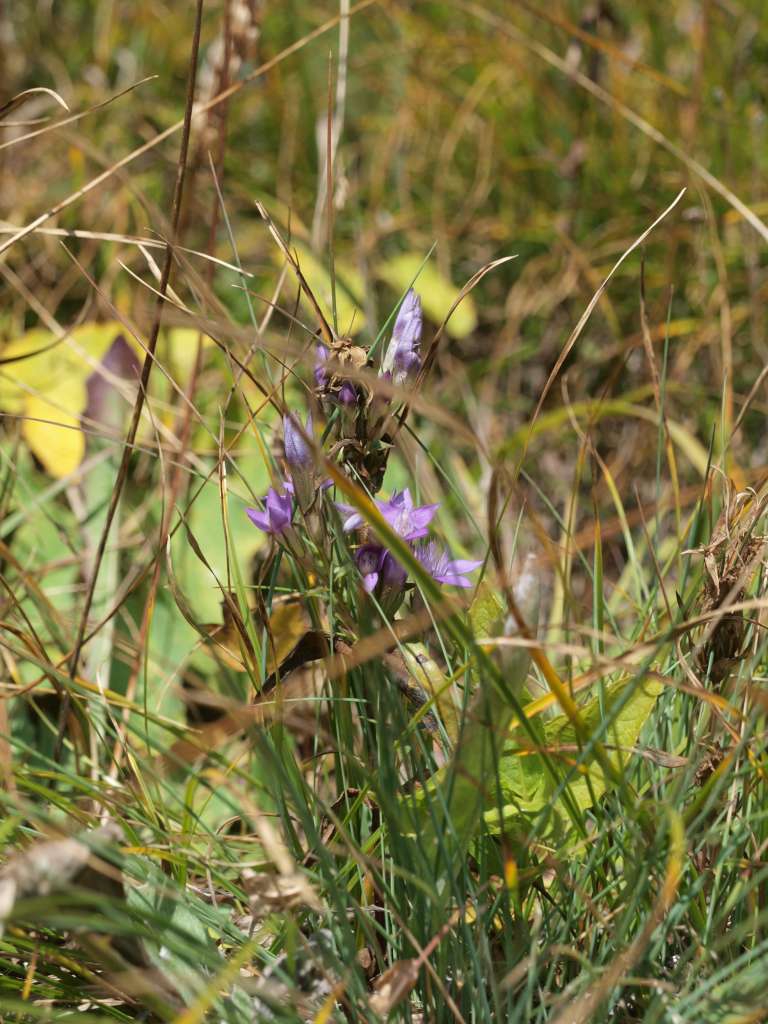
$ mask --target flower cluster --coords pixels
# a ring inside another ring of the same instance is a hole
[[[333,451],[341,453],[341,460],[374,495],[381,485],[391,443],[388,425],[394,421],[389,398],[373,395],[364,400],[362,386],[343,377],[345,367],[361,368],[369,360],[366,352],[342,340],[332,351],[324,344],[317,345],[314,373],[316,399],[325,411],[340,410],[342,415],[328,418],[339,439]],[[283,418],[283,448],[286,478],[282,484],[271,487],[263,500],[263,509],[247,508],[248,517],[261,530],[280,540],[294,555],[311,557],[310,550],[330,552],[330,532],[322,511],[320,495],[331,482],[317,476],[318,461],[311,414],[303,424],[293,413]],[[439,504],[416,505],[407,487],[386,500],[375,499],[376,506],[391,530],[406,543],[426,571],[439,583],[464,588],[473,586],[467,575],[479,567],[479,561],[455,560],[427,535]],[[401,304],[379,372],[380,379],[400,389],[414,383],[421,368],[422,311],[419,296],[410,289]],[[375,595],[387,613],[395,612],[406,595],[407,572],[387,546],[370,540],[366,530],[353,552],[365,591]],[[347,533],[366,528],[364,516],[352,506],[338,502],[337,507],[344,517],[342,530]],[[297,508],[301,513],[310,545],[303,542],[294,526]],[[343,430],[353,427],[352,436],[345,436]]]
[[[393,438],[397,432],[392,387],[406,391],[416,385],[421,365],[422,308],[418,295],[411,288],[405,296],[396,317],[391,337],[378,372],[382,387],[369,387],[364,374],[372,365],[370,354],[347,338],[335,338],[317,345],[314,371],[315,399],[328,415],[330,432],[341,462],[355,479],[359,480],[371,494],[376,494],[382,486]]]
[[[465,588],[472,587],[472,582],[465,576],[483,563],[472,560],[453,560],[434,540],[422,541],[428,534],[428,527],[438,508],[438,504],[415,506],[410,490],[407,488],[401,492],[397,492],[388,500],[375,500],[377,508],[394,533],[411,543],[413,553],[427,572],[438,582]],[[382,545],[366,542],[357,550],[356,561],[367,591],[387,596],[394,589],[402,591],[407,575],[395,556]],[[338,502],[337,507],[346,517],[343,524],[344,531],[349,532],[364,525],[364,517],[351,506]]]
[[[423,320],[421,302],[414,289],[408,289],[397,315],[389,345],[383,359],[379,373],[380,378],[400,388],[413,382],[421,366],[420,346]],[[341,377],[330,368],[329,364],[342,362],[341,358],[334,359],[326,344],[318,343],[316,350],[314,376],[318,397],[327,399],[333,404],[349,407],[356,405],[360,392],[359,387],[352,382]],[[355,363],[348,348],[343,350],[345,361]]]

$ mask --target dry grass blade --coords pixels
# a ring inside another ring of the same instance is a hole
[[[50,88],[38,86],[27,89],[17,94],[0,107],[0,118],[4,117],[15,109],[16,109],[32,96],[43,94],[49,96],[64,109],[68,111],[70,109],[65,100],[56,92]],[[11,124],[7,123],[0,125],[0,127],[16,127],[20,125],[17,121]]]
[[[339,343],[334,330],[328,322],[314,294],[301,270],[298,260],[291,252],[287,244],[283,239],[277,227],[262,203],[257,201],[255,205],[259,214],[266,224],[270,233],[281,253],[293,272],[301,289],[312,308],[318,320],[323,339],[330,347]]]
[[[677,205],[685,193],[686,189],[682,189],[672,202],[634,242],[624,251],[592,297],[561,351],[540,395],[529,426],[529,437],[532,435],[535,425],[549,391],[573,347],[576,343],[605,289],[616,272],[628,257],[638,248]],[[527,449],[528,441],[525,443],[523,457]]]
[[[30,140],[51,131],[68,126],[107,106],[157,77],[152,75],[144,78],[130,85],[104,100],[82,111],[56,122],[44,126],[36,130],[14,138],[0,144],[0,151]],[[62,99],[57,97],[66,110],[70,109]],[[50,92],[46,88],[44,92]]]
[[[100,186],[117,172],[157,146],[184,127],[184,117],[123,157],[110,167],[22,228],[0,245],[0,255],[48,221]],[[287,47],[273,58],[252,71],[244,78],[233,84],[213,98],[193,110],[193,116],[197,118],[224,102],[243,88],[263,75],[310,42],[326,33],[336,26],[340,19],[341,14],[330,19],[301,39]],[[377,2],[377,0],[362,0],[349,12],[351,16]]]

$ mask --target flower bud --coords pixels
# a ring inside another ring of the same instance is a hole
[[[395,321],[391,339],[382,364],[382,376],[387,377],[396,386],[400,387],[413,379],[421,366],[420,345],[422,329],[422,311],[419,296],[411,288],[406,294]]]
[[[307,418],[306,425],[302,428],[299,421],[292,415],[286,415],[283,420],[284,448],[286,462],[290,470],[296,497],[300,507],[305,511],[309,509],[315,499],[314,472],[314,454],[310,440],[314,434],[311,413]]]

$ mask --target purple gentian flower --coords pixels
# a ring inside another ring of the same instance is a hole
[[[369,593],[376,592],[385,609],[391,612],[396,611],[404,596],[404,588],[408,574],[392,554],[379,544],[372,543],[363,545],[357,551],[355,557],[357,566],[363,578],[364,589]]]
[[[420,344],[422,329],[422,312],[420,298],[413,289],[409,289],[403,301],[395,321],[391,339],[382,364],[382,375],[391,381],[396,386],[402,386],[417,373],[421,365]]]
[[[284,483],[284,495],[271,487],[264,499],[265,507],[264,511],[253,508],[247,508],[246,513],[250,519],[259,529],[268,534],[277,535],[284,533],[291,524],[293,509],[292,487],[290,483]]]
[[[375,544],[365,544],[358,549],[355,555],[356,564],[363,578],[364,588],[369,594],[376,588],[386,551],[382,546]]]
[[[329,354],[326,346],[321,343],[316,347],[316,360],[314,370],[314,376],[315,382],[318,388],[324,388],[328,382],[328,372],[325,366]]]
[[[353,384],[348,381],[343,381],[340,387],[338,395],[338,399],[341,404],[347,406],[354,405],[357,401],[357,392]]]
[[[400,564],[391,552],[386,551],[379,570],[379,576],[382,593],[393,592],[400,592],[404,586],[407,578],[407,572]]]
[[[314,456],[311,443],[307,439],[313,436],[311,413],[307,418],[306,425],[302,428],[299,419],[292,415],[285,415],[283,422],[284,446],[285,457],[291,472],[295,496],[301,509],[307,511],[312,505],[317,495],[314,480]]]
[[[407,487],[403,492],[395,492],[389,501],[376,500],[375,504],[392,530],[406,540],[413,540],[426,536],[428,532],[428,526],[440,504],[438,503],[415,507],[410,491]],[[337,507],[347,516],[343,525],[344,532],[348,532],[364,524],[364,516],[349,505],[338,503]]]
[[[483,561],[467,560],[451,560],[447,552],[434,541],[430,541],[414,549],[414,553],[426,571],[438,582],[465,588],[469,588],[473,586],[472,582],[465,578],[465,574],[474,571],[481,565]]]
[[[313,426],[311,412],[307,417],[306,425],[302,427],[300,421],[292,415],[286,415],[283,420],[284,446],[286,461],[292,470],[305,470],[314,465],[314,459],[311,444],[305,439],[313,437]]]

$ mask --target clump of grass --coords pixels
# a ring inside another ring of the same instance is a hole
[[[162,173],[130,182],[144,209],[118,198],[107,234],[91,187],[74,180],[60,211],[75,210],[62,287],[42,270],[33,228],[9,227],[5,276],[14,293],[3,326],[13,354],[0,368],[5,427],[0,446],[3,686],[0,727],[4,862],[0,872],[0,1005],[9,1020],[307,1020],[710,1021],[760,1019],[765,986],[764,475],[757,432],[760,379],[739,329],[761,350],[759,262],[749,240],[705,198],[672,212],[680,173],[628,139],[627,89],[671,138],[687,87],[669,76],[693,60],[676,27],[639,12],[582,23],[521,9],[514,24],[467,4],[454,11],[348,12],[316,30],[339,33],[338,83],[308,43],[272,60],[296,25],[250,4],[228,4],[202,54],[207,102],[237,74],[266,82],[258,126],[278,157],[252,159],[253,132],[234,101],[182,146],[169,247],[136,225],[162,227]],[[664,150],[695,175],[713,124],[686,107],[684,138]],[[728,133],[733,188],[703,178],[735,211],[752,159],[743,133]],[[66,374],[41,372],[41,335],[24,333],[34,320],[47,331],[42,353],[68,351]],[[57,471],[57,445],[74,433],[85,452],[74,471]],[[99,343],[75,329],[85,295],[98,304]],[[514,132],[498,112],[502,93],[521,103]],[[629,57],[629,42],[659,51],[658,66]],[[98,50],[125,31],[105,13]],[[429,76],[409,53],[427,45],[437,60]],[[612,110],[619,128],[583,106],[585,94]],[[319,132],[298,97],[307,95],[323,115]],[[355,153],[343,144],[343,118],[358,132]],[[699,68],[716,79],[699,32]],[[36,30],[19,15],[12,28],[28,41]],[[132,53],[141,54],[144,29],[132,22]],[[734,36],[725,52],[738,62],[744,42]],[[514,237],[519,260],[497,259]],[[503,156],[485,129],[502,132]],[[552,48],[571,40],[565,61]]]

